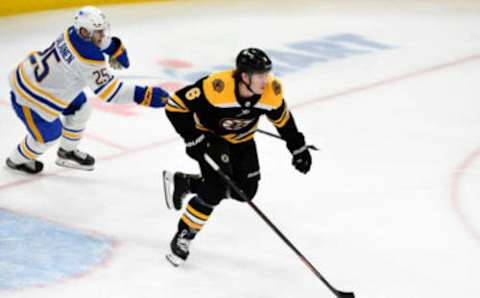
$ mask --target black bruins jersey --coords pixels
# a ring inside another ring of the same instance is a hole
[[[276,79],[272,77],[267,84],[262,95],[255,95],[249,98],[243,98],[239,96],[233,70],[213,73],[201,79],[196,82],[181,89],[173,94],[166,106],[166,113],[176,130],[183,138],[187,139],[198,132],[198,130],[212,133],[223,138],[233,144],[244,142],[252,139],[256,130],[260,116],[265,114],[276,127],[284,139],[294,138],[298,133],[296,126],[283,98],[281,83]]]

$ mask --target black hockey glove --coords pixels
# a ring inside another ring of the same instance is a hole
[[[208,147],[208,143],[204,134],[195,134],[190,137],[185,139],[186,147],[186,153],[192,158],[200,162],[204,160],[204,154],[206,151]]]
[[[293,152],[293,156],[292,163],[297,170],[304,174],[306,174],[310,169],[312,161],[311,156],[309,152],[309,149],[306,145]]]
[[[308,173],[311,167],[312,159],[308,148],[305,142],[303,134],[299,133],[296,137],[287,141],[287,146],[289,150],[293,155],[292,160],[292,165],[300,172],[304,174]]]

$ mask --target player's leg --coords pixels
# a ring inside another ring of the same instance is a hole
[[[231,147],[231,153],[232,159],[231,161],[233,169],[233,179],[242,191],[251,199],[253,199],[257,191],[260,178],[260,169],[256,147],[254,140],[251,140],[244,143],[236,144]],[[231,197],[236,200],[243,201],[235,192],[231,191]]]
[[[16,102],[15,95],[11,92],[11,98],[12,106],[19,119],[23,122],[29,133],[16,147],[9,156],[6,161],[7,166],[12,169],[24,172],[30,174],[37,174],[43,170],[43,163],[36,159],[50,148],[60,136],[61,130],[61,123],[59,119],[57,119],[51,122],[48,122],[32,110],[26,106],[20,105]]]
[[[179,221],[177,231],[171,243],[171,253],[167,255],[167,259],[175,266],[178,266],[186,260],[189,254],[189,244],[202,229],[214,209],[227,195],[227,188],[218,175],[205,161],[199,162],[203,178],[199,184],[196,194],[188,203],[186,208]],[[209,140],[210,145],[208,153],[213,159],[219,163],[224,171],[228,173],[232,173],[229,154],[229,145],[226,141],[217,139]]]
[[[189,247],[190,243],[204,226],[215,207],[203,201],[201,197],[195,195],[188,203],[178,223],[177,231],[170,243],[171,252],[165,256],[169,260],[172,265],[177,266],[185,262],[190,252]]]
[[[70,105],[63,113],[64,117],[63,122],[62,136],[57,154],[56,164],[59,166],[84,170],[94,170],[95,159],[89,154],[79,150],[78,147],[84,130],[91,114],[92,109],[90,105],[89,105],[83,92],[70,104]]]
[[[189,174],[181,172],[177,172],[173,173],[165,170],[163,172],[163,182],[165,201],[168,209],[181,210],[183,201],[190,193],[196,193],[200,184],[202,181],[201,175]]]

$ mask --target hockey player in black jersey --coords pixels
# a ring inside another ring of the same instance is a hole
[[[182,206],[182,200],[189,194],[194,194],[179,221],[177,231],[171,242],[171,253],[167,254],[167,259],[176,267],[186,260],[189,254],[189,245],[221,200],[228,197],[241,200],[234,192],[230,192],[227,186],[214,170],[206,162],[203,157],[206,152],[230,176],[249,198],[253,199],[257,191],[260,171],[254,136],[261,115],[266,115],[275,126],[292,154],[292,163],[297,170],[305,174],[310,170],[312,160],[303,135],[298,131],[294,119],[283,98],[281,82],[271,75],[272,63],[270,59],[261,49],[249,48],[241,51],[236,58],[236,69],[213,73],[178,91],[172,96],[166,106],[166,113],[173,126],[185,141],[187,154],[199,163],[202,175],[193,175],[177,172],[173,174],[167,171],[163,173],[165,197],[168,207],[180,210]]]

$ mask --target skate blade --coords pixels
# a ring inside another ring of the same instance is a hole
[[[165,170],[164,170],[162,174],[163,174],[163,180],[164,196],[166,205],[168,209],[174,209],[173,206],[173,191],[172,187],[174,184],[174,177],[172,173]]]
[[[178,257],[172,253],[170,253],[165,256],[167,260],[171,264],[175,267],[177,267],[181,265],[185,262],[184,260]]]
[[[76,169],[87,171],[93,171],[94,169],[94,165],[86,166],[79,165],[79,164],[69,160],[58,158],[55,163],[58,166],[67,168]]]

